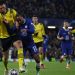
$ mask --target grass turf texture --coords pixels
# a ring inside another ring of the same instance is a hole
[[[44,62],[45,64],[46,69],[45,67],[45,69],[41,69],[40,74],[41,75],[75,75],[75,62],[71,62],[71,69],[69,70],[65,68],[65,64],[67,63],[64,62],[62,63],[54,61],[52,62]],[[35,62],[32,62],[28,63],[27,69],[28,69],[27,73],[21,73],[18,75],[36,75],[35,64]],[[14,69],[12,68],[18,69],[18,65],[17,62],[9,62],[8,67],[9,65],[9,69]],[[4,67],[2,62],[0,62],[0,75],[4,75]]]

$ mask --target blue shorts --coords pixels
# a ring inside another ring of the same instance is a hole
[[[43,45],[43,53],[46,53],[47,51],[47,46],[45,45]]]
[[[62,44],[61,47],[62,51],[62,55],[72,55],[73,51],[72,46],[71,44]]]
[[[27,49],[30,53],[30,55],[38,54],[39,52],[34,42],[33,41],[33,40],[29,42],[27,42],[24,40],[22,40],[24,50],[24,54],[25,56]]]

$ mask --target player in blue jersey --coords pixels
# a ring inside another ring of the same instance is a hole
[[[69,24],[67,21],[64,21],[64,23],[63,28],[60,29],[58,33],[57,37],[61,42],[62,55],[60,59],[60,61],[63,61],[64,57],[66,57],[67,63],[66,68],[68,68],[69,70],[70,66],[70,62],[71,56],[73,50],[72,49],[72,40],[74,40],[74,38],[69,29],[68,30]]]
[[[46,57],[47,53],[46,55],[47,51],[48,44],[49,38],[47,34],[44,38],[43,47],[43,51],[45,60],[47,60],[47,55]]]
[[[22,16],[18,16],[14,26],[15,25],[12,30],[12,28],[10,33],[12,33],[16,31],[16,34],[19,40],[21,40],[22,41],[22,43],[21,42],[18,42],[19,44],[17,44],[18,45],[18,47],[22,47],[22,45],[24,50],[29,50],[29,51],[32,57],[35,59],[36,62],[36,71],[37,71],[37,75],[39,75],[39,70],[40,70],[40,59],[39,59],[39,53],[35,44],[34,44],[34,41],[33,41],[32,35],[34,33],[34,26],[32,22],[23,18]],[[8,29],[10,29],[9,26]],[[21,44],[20,43],[21,43]]]

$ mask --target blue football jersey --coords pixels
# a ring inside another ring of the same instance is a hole
[[[58,36],[65,38],[61,41],[64,42],[71,42],[72,40],[71,41],[72,36],[69,32],[71,31],[69,29],[65,30],[64,28],[61,28],[58,33]]]
[[[69,55],[72,54],[72,50],[73,52],[72,47],[72,39],[70,38],[74,37],[70,34],[70,30],[69,29],[65,30],[64,28],[61,28],[58,33],[59,38],[60,37],[63,37],[63,40],[61,40],[61,43],[62,55],[67,54]]]
[[[32,39],[32,35],[34,32],[34,27],[33,23],[29,20],[26,20],[24,24],[23,22],[23,24],[19,26],[18,35],[19,37],[27,41],[31,41],[33,38]],[[27,29],[27,32],[24,30]]]

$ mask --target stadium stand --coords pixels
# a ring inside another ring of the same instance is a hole
[[[32,17],[32,13],[33,15],[34,13],[38,15],[40,17],[56,18],[74,18],[75,16],[75,9],[74,11],[75,5],[75,0],[21,0],[23,1],[19,0],[6,0],[6,2],[9,7],[13,7],[14,8],[19,12],[22,14],[24,14],[28,17]]]

